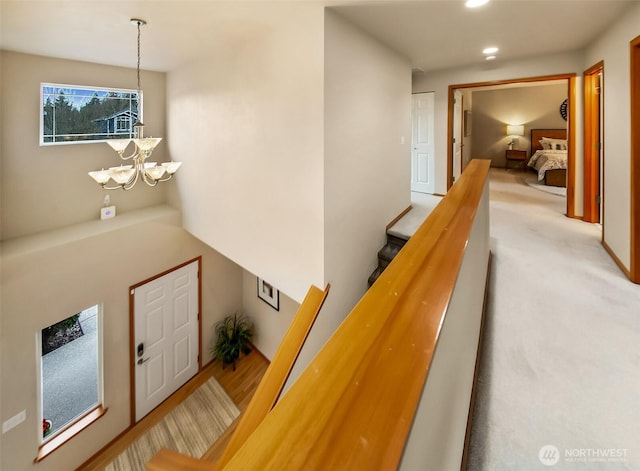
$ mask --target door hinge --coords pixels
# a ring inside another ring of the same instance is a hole
[[[596,194],[595,199],[596,204],[601,204],[601,196]]]
[[[455,176],[452,176],[451,182],[452,184],[455,183]]]

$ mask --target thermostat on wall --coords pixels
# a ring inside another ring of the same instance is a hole
[[[101,220],[107,219],[115,217],[116,213],[116,207],[114,206],[108,206],[101,208]]]

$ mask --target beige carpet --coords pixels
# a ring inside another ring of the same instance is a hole
[[[238,409],[215,379],[211,378],[157,424],[142,436],[105,468],[106,471],[145,471],[145,464],[162,448],[167,448],[194,457],[201,457],[237,417],[240,413]]]
[[[509,172],[492,170],[490,195],[492,251],[493,257],[483,353],[479,377],[469,456],[468,471],[536,470],[581,471],[640,470],[640,287],[629,281],[602,247],[600,226],[565,217],[565,199],[529,188]]]

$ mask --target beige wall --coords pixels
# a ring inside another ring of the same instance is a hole
[[[524,124],[524,136],[518,136],[518,143],[514,148],[527,151],[527,155],[530,156],[530,129],[566,129],[567,123],[561,116],[559,112],[560,104],[567,98],[568,84],[544,85],[529,87],[473,91],[473,113],[472,158],[490,158],[493,166],[504,167],[505,163],[505,150],[511,138],[505,134],[507,124]]]
[[[140,184],[129,192],[104,190],[87,175],[87,171],[119,165],[121,161],[113,150],[103,143],[39,146],[40,86],[41,82],[120,88],[136,88],[136,70],[89,63],[0,51],[0,95],[2,99],[0,110],[0,152],[2,164],[0,179],[2,230],[2,240],[10,239],[92,220],[98,219],[105,195],[109,193],[112,202],[120,213],[163,203],[165,199],[164,186],[152,189]],[[165,136],[165,74],[143,71],[141,77],[144,94],[144,115],[146,136]],[[168,160],[166,140],[154,151],[153,158],[158,161]]]
[[[297,302],[301,301],[310,285],[323,286],[323,245],[324,223],[323,200],[324,159],[323,84],[323,10],[319,5],[289,4],[269,6],[272,22],[235,43],[229,45],[217,55],[203,58],[168,74],[168,125],[173,159],[184,161],[177,187],[186,229],[251,272],[267,280]]]
[[[2,421],[26,409],[27,420],[2,436],[3,451],[0,466],[4,470],[49,469],[53,470],[74,469],[108,443],[129,425],[130,410],[129,355],[129,287],[202,254],[202,301],[203,363],[210,361],[209,348],[214,324],[228,313],[241,309],[242,272],[239,267],[186,233],[180,226],[179,212],[163,205],[158,209],[133,212],[110,221],[98,221],[4,244],[2,262],[1,347]],[[41,329],[97,303],[103,304],[104,405],[109,408],[107,414],[37,465],[32,462],[37,455],[39,429],[36,366],[36,337]]]
[[[244,314],[251,320],[254,326],[254,332],[253,345],[265,356],[271,361],[280,343],[300,305],[280,291],[279,296],[279,311],[273,308],[257,296],[257,277],[243,269],[242,305]]]
[[[640,34],[640,5],[634,5],[631,9],[590,47],[586,51],[583,68],[587,69],[603,59],[604,63],[604,218],[605,222],[604,240],[628,270],[630,266],[630,213],[631,209],[630,178],[630,165],[631,153],[630,132],[639,132],[630,130],[630,41]]]
[[[406,59],[359,30],[331,11],[325,13],[325,83],[324,87],[325,127],[324,143],[325,149],[324,191],[325,223],[325,282],[332,285],[326,301],[292,374],[292,379],[297,376],[343,320],[367,289],[367,279],[377,264],[376,253],[385,243],[385,226],[410,204],[411,82],[411,67]]]

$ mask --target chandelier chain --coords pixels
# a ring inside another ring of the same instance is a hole
[[[141,36],[141,23],[139,20],[137,23],[137,88],[138,98],[140,95],[140,64]]]

